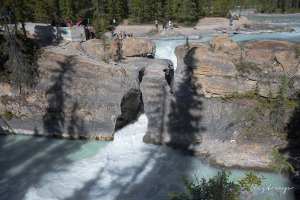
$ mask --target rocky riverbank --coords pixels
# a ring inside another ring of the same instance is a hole
[[[223,35],[230,36],[234,34],[240,34],[238,33],[249,34],[283,32],[291,32],[294,30],[287,27],[279,25],[274,24],[270,25],[268,21],[264,22],[264,21],[249,20],[243,16],[237,20],[233,20],[233,25],[229,27],[229,20],[225,18],[221,18],[207,17],[202,19],[193,27],[189,27],[177,26],[172,28],[172,30],[164,29],[159,25],[159,29],[155,29],[155,25],[129,25],[125,23],[120,25],[115,28],[114,33],[120,33],[120,31],[124,31],[128,34],[131,33],[135,37],[139,38],[144,37],[151,39],[185,39],[187,36],[191,39],[198,39],[205,36],[221,36]],[[109,37],[111,37],[111,33],[105,34]],[[225,29],[227,33],[221,32]]]

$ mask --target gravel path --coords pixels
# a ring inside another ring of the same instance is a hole
[[[126,34],[132,33],[134,37],[145,37],[153,39],[180,39],[184,38],[188,36],[192,39],[196,39],[200,38],[204,36],[211,36],[224,35],[221,31],[225,28],[229,34],[235,32],[236,28],[245,24],[245,23],[250,24],[257,23],[254,21],[249,20],[242,16],[239,20],[233,20],[233,26],[229,26],[229,20],[225,18],[205,18],[199,21],[195,27],[184,27],[180,26],[177,28],[172,28],[172,30],[166,29],[162,29],[162,24],[159,24],[159,28],[157,33],[154,32],[155,28],[155,25],[140,25],[128,25],[125,20],[125,23],[116,27],[114,33],[120,33],[120,31],[126,32]],[[111,33],[107,33],[107,36],[110,36]]]
[[[159,24],[159,28],[156,32],[154,23],[150,25],[129,25],[126,19],[123,24],[120,25],[115,28],[114,33],[126,32],[127,36],[130,32],[134,37],[145,37],[151,39],[185,39],[187,35],[191,39],[198,39],[205,36],[218,36],[222,35],[231,36],[237,33],[242,30],[241,34],[242,33],[254,33],[286,31],[284,28],[286,27],[279,27],[281,26],[273,27],[269,26],[269,23],[265,22],[252,20],[248,20],[246,17],[242,16],[237,20],[233,20],[233,25],[229,27],[229,19],[225,18],[220,18],[210,17],[204,18],[199,21],[196,26],[192,27],[184,27],[180,26],[177,28],[172,28],[172,30],[166,29],[162,29],[162,24]],[[111,37],[111,33],[106,33],[107,37]],[[245,24],[251,28],[244,29]],[[226,34],[222,33],[223,29],[226,29]],[[276,16],[272,15],[270,16]],[[277,16],[281,15],[276,15]]]

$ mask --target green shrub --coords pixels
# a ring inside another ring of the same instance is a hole
[[[276,13],[282,13],[283,12],[282,8],[277,8],[273,11]]]
[[[175,200],[181,200],[200,199],[198,200],[205,199],[220,199],[234,200],[238,198],[241,192],[240,186],[232,181],[228,180],[232,172],[223,170],[221,172],[217,172],[219,173],[214,177],[207,180],[203,178],[200,181],[196,176],[196,182],[195,182],[188,180],[184,180],[184,185],[185,187],[188,191],[188,193],[183,193],[179,195],[175,193],[169,194],[170,199]]]
[[[253,71],[257,73],[260,73],[264,70],[260,68],[255,64],[251,63],[239,62],[241,63],[235,63],[236,70],[237,69],[240,73],[240,75],[242,75],[246,73],[251,73],[249,72]]]
[[[179,28],[179,27],[175,22],[173,25],[173,28]],[[188,22],[188,24],[189,24],[189,23]],[[188,26],[188,25],[187,24],[187,26]]]
[[[6,110],[5,110],[2,115],[5,120],[10,120],[16,116],[10,111]]]
[[[239,20],[239,16],[237,15],[236,14],[233,18],[233,20]]]
[[[293,48],[295,52],[295,57],[297,60],[300,56],[300,46],[294,46]]]
[[[250,28],[250,26],[249,25],[245,23],[244,26],[244,28]]]
[[[101,60],[102,61],[106,63],[109,63],[109,58],[105,55],[103,54],[100,56]]]
[[[112,25],[107,25],[107,29],[110,30],[114,29],[114,26]]]
[[[213,51],[211,52],[215,51],[216,45],[217,44],[213,44],[209,43],[209,51]]]
[[[148,34],[150,35],[154,35],[159,33],[159,30],[157,29],[153,29],[149,30]]]
[[[187,35],[186,39],[185,46],[188,51],[190,50],[190,48],[189,39]]]

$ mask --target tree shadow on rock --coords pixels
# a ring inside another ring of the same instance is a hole
[[[69,165],[74,161],[69,156],[77,151],[86,142],[80,141],[75,141],[59,140],[52,138],[10,135],[8,136],[0,136],[0,186],[0,198],[8,200],[23,199],[40,187],[45,187],[43,177],[48,177],[50,173],[55,173],[65,169]],[[48,105],[45,116],[43,117],[44,127],[44,133],[39,133],[36,127],[33,135],[41,135],[47,133],[47,135],[57,135],[61,136],[65,133],[70,136],[76,136],[85,131],[84,126],[84,121],[75,113],[78,109],[78,103],[74,101],[73,105],[68,105],[71,109],[70,113],[65,113],[66,105],[71,101],[65,102],[70,97],[65,90],[72,82],[72,76],[75,72],[72,67],[75,61],[73,57],[68,57],[63,62],[59,62],[59,68],[53,70],[52,80],[53,84],[46,92],[49,97]],[[58,187],[49,183],[49,187]]]
[[[47,26],[37,25],[34,28],[35,38],[36,40],[41,46],[56,45],[63,40],[62,34],[68,34],[64,32],[62,28],[58,26],[54,27],[50,25]]]
[[[195,86],[193,82],[194,74],[194,68],[193,57],[194,51],[195,50],[191,49],[184,58],[184,63],[186,66],[181,70],[181,74],[177,76],[177,81],[176,91],[173,98],[172,97],[170,107],[171,112],[169,114],[168,130],[171,135],[171,140],[170,145],[174,144],[181,149],[187,150],[194,154],[192,146],[196,145],[201,142],[201,135],[205,130],[201,123],[202,119],[203,109],[203,103],[200,96],[195,92]]]
[[[53,76],[50,78],[53,84],[46,92],[46,94],[49,98],[48,102],[48,106],[46,110],[46,114],[43,116],[44,128],[45,132],[51,135],[62,136],[67,133],[68,136],[73,137],[77,136],[84,131],[84,121],[77,114],[78,107],[78,103],[74,102],[70,113],[66,113],[66,109],[70,106],[69,103],[73,97],[69,95],[66,88],[71,87],[73,80],[72,75],[74,75],[76,71],[72,68],[76,61],[73,56],[69,56],[62,62],[58,62],[60,68],[52,70]]]
[[[294,111],[293,112],[288,124],[286,128],[287,132],[287,137],[288,143],[287,147],[281,150],[283,152],[288,152],[290,157],[287,161],[291,163],[295,169],[296,173],[297,174],[291,174],[292,178],[292,181],[300,185],[300,135],[300,92],[297,98],[298,104]]]

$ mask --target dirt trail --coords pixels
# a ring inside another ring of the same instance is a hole
[[[266,23],[261,22],[252,20],[248,20],[246,17],[242,16],[237,20],[233,20],[233,25],[229,27],[229,19],[225,18],[207,17],[200,20],[195,27],[185,27],[179,26],[178,28],[166,29],[162,29],[162,22],[159,23],[159,27],[158,31],[155,31],[155,24],[141,25],[128,25],[128,20],[124,20],[124,23],[120,25],[115,28],[114,33],[126,32],[126,35],[130,33],[135,37],[146,37],[152,39],[184,39],[187,35],[191,39],[198,39],[204,36],[214,36],[225,35],[230,36],[237,33],[238,30],[245,34],[253,32],[257,33],[266,32],[272,32],[272,28]],[[274,31],[279,31],[284,30],[284,27],[280,28]],[[221,31],[225,28],[227,33],[225,34]],[[249,24],[253,29],[249,28],[245,29],[244,27],[249,27]],[[107,37],[111,35],[111,33],[107,33]]]

